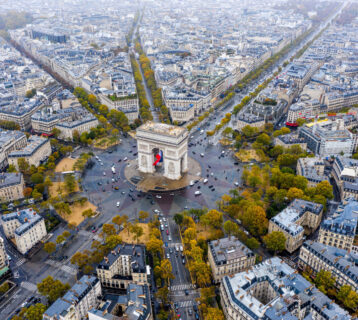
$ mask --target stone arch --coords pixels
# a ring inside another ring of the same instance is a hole
[[[171,174],[175,173],[175,166],[173,162],[171,160],[168,165],[168,173]]]
[[[147,165],[147,157],[144,155],[142,155],[141,158],[141,165],[144,167],[148,166]]]

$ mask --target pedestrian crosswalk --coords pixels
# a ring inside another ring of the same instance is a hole
[[[26,262],[26,258],[22,258],[20,259],[16,262],[16,266],[19,267]]]
[[[179,291],[193,289],[196,287],[192,284],[181,284],[179,285],[174,285],[170,286],[170,291]]]
[[[30,282],[24,281],[22,282],[21,283],[21,287],[22,287],[30,291],[35,292],[37,290],[37,286],[34,284]]]
[[[56,268],[62,269],[61,270],[71,274],[76,274],[77,272],[76,268],[63,264],[60,262],[50,259],[49,259],[45,261],[47,262],[46,263]]]
[[[181,308],[185,308],[192,307],[193,305],[193,301],[191,300],[187,301],[182,301],[178,302],[178,307]]]
[[[88,237],[92,236],[94,234],[90,232],[85,230],[80,230],[78,233],[83,236]]]

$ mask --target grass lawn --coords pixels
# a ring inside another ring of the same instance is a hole
[[[239,152],[235,153],[235,155],[240,161],[245,162],[249,162],[252,160],[260,161],[261,160],[254,149],[245,150],[241,149]]]
[[[64,197],[67,193],[65,189],[65,183],[63,182],[52,182],[52,186],[49,187],[49,192],[51,197],[55,197],[61,193],[62,190],[62,194]],[[75,192],[79,191],[79,188],[77,184],[75,191],[74,189],[74,193]]]
[[[93,146],[100,149],[106,149],[109,147],[119,144],[119,138],[113,137],[103,137],[105,138],[100,138],[93,141]]]
[[[76,161],[76,159],[68,158],[63,158],[58,164],[55,169],[55,172],[62,172],[71,171],[73,170],[73,166]]]
[[[200,237],[206,239],[204,240],[209,240],[211,237],[211,232],[210,227],[206,227],[206,230],[204,226],[199,223],[200,224],[196,224],[197,235],[197,239],[200,238]]]
[[[84,219],[83,215],[82,217],[82,212],[88,209],[93,209],[91,210],[96,211],[97,207],[88,201],[86,201],[83,205],[79,204],[75,204],[70,206],[71,210],[71,214],[68,215],[66,214],[61,215],[63,219],[65,219],[67,222],[72,224],[76,226],[80,224]]]
[[[128,230],[127,229],[123,229],[119,234],[124,242],[126,243],[137,244],[136,240],[133,234],[129,232],[129,236],[128,234]],[[138,223],[143,229],[143,235],[138,239],[138,243],[142,244],[146,244],[149,240],[149,229],[148,224],[142,223]]]

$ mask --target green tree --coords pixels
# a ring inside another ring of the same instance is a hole
[[[335,283],[335,279],[332,275],[330,271],[329,271],[322,270],[318,272],[315,278],[315,283],[318,289],[322,291],[322,292],[326,294],[327,290],[328,290],[334,287]]]
[[[107,235],[107,236],[110,235],[114,235],[116,234],[116,230],[113,224],[104,224],[102,228],[103,233]]]
[[[248,245],[246,246],[253,250],[256,249],[258,249],[260,247],[260,243],[259,242],[256,238],[253,237],[248,239],[247,240],[245,244]]]
[[[149,217],[149,213],[145,211],[141,211],[143,210],[139,211],[139,218],[140,220],[144,220],[148,218]]]
[[[38,290],[40,294],[44,296],[48,299],[49,303],[53,303],[56,300],[61,297],[70,289],[70,285],[68,283],[64,284],[59,280],[55,280],[52,276],[48,276],[45,278],[39,283],[37,285]]]
[[[218,211],[214,209],[209,211],[205,214],[206,215],[201,216],[201,221],[205,224],[210,226],[214,228],[219,228],[222,226],[223,220],[223,213]]]
[[[40,173],[36,173],[32,174],[30,179],[32,183],[37,184],[43,183],[44,182],[44,178],[42,174]]]
[[[31,305],[28,309],[27,307],[23,312],[23,315],[26,317],[23,319],[30,320],[41,320],[43,319],[43,315],[45,312],[47,308],[46,306],[40,303],[36,303],[38,304]]]
[[[67,191],[69,194],[72,193],[76,190],[77,184],[77,182],[74,175],[72,174],[66,174],[64,178],[66,192]]]
[[[229,236],[233,235],[237,233],[239,229],[237,224],[229,220],[225,222],[223,226],[225,233],[229,235]]]
[[[181,225],[183,222],[183,215],[181,214],[175,214],[173,218],[175,222],[177,225]]]
[[[131,229],[131,233],[133,233],[135,237],[137,243],[139,239],[142,236],[144,232],[142,227],[137,223],[133,225],[132,225]]]
[[[163,286],[162,288],[158,289],[157,294],[156,292],[156,297],[161,300],[163,304],[167,304],[168,302],[169,295],[169,291],[168,286]]]
[[[121,237],[118,235],[108,235],[105,240],[106,244],[109,249],[114,249],[115,247],[123,242]]]
[[[318,183],[316,187],[316,192],[314,192],[318,195],[321,195],[325,197],[327,199],[333,199],[333,188],[331,184],[327,181],[323,181],[319,183]]]
[[[71,257],[70,263],[76,265],[80,268],[83,268],[89,261],[89,257],[87,253],[77,252]]]
[[[274,231],[264,236],[264,242],[266,246],[269,250],[274,251],[275,253],[283,251],[285,248],[286,238],[282,231]]]
[[[163,241],[155,237],[151,237],[147,243],[146,246],[147,250],[153,254],[154,254],[161,251],[161,249],[163,246]]]
[[[82,214],[83,217],[91,218],[92,217],[96,214],[95,213],[91,208],[88,209],[83,211]]]
[[[52,242],[46,242],[44,245],[44,250],[49,254],[51,254],[56,251],[56,244]]]

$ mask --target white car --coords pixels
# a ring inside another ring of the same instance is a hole
[[[208,181],[208,179],[205,178],[203,182],[205,185]]]
[[[157,214],[161,213],[160,212],[158,209],[154,209],[153,212]]]
[[[175,250],[178,252],[179,251],[179,247],[177,246],[175,246]]]
[[[170,259],[170,255],[171,254],[167,253],[167,259]]]
[[[224,155],[225,153],[225,151],[222,151],[221,154]]]
[[[235,186],[239,186],[239,182],[235,182],[235,184],[234,182]]]
[[[103,172],[103,175],[106,176],[106,174],[107,173]]]
[[[183,252],[183,247],[184,246],[180,245],[180,251]]]
[[[128,159],[126,156],[123,160],[123,161],[127,161]]]
[[[166,222],[168,220],[164,217],[163,216],[163,221]]]
[[[193,186],[195,182],[192,180],[190,182],[190,186]]]
[[[169,242],[170,241],[172,241],[172,239],[170,235],[168,237]]]
[[[204,157],[204,153],[201,153],[200,156],[203,157]]]
[[[156,195],[156,198],[161,199],[162,197],[160,195]]]
[[[164,226],[162,224],[160,227],[161,231],[164,231]]]
[[[118,201],[116,205],[118,208],[120,206],[120,202]]]
[[[195,191],[195,196],[197,196],[201,195],[201,192],[199,191]]]

